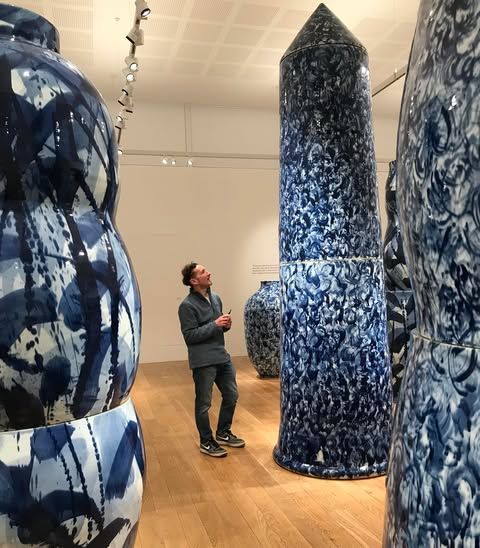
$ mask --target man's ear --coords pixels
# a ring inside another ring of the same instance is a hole
[[[190,281],[191,286],[198,285],[198,280],[195,278],[191,278]]]

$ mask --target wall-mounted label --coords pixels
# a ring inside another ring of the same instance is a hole
[[[279,272],[279,268],[278,264],[253,264],[252,267],[252,274],[277,274],[277,276]]]

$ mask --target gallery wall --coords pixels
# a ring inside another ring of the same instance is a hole
[[[121,140],[126,153],[120,159],[120,175],[121,187],[117,216],[117,224],[130,254],[141,290],[143,310],[143,330],[140,362],[145,363],[186,359],[186,350],[179,329],[177,309],[188,290],[180,282],[180,267],[190,260],[200,261],[212,272],[213,287],[222,297],[225,310],[232,309],[233,327],[227,337],[227,346],[233,356],[246,354],[243,329],[243,310],[245,302],[264,279],[278,279],[278,115],[274,111],[182,105],[138,105]],[[384,211],[384,183],[388,169],[387,161],[395,156],[396,119],[376,118],[374,122],[379,181],[380,211]],[[164,157],[175,158],[176,166],[162,164]],[[193,159],[193,167],[187,167],[186,160]],[[109,105],[113,115],[117,109],[113,103]]]

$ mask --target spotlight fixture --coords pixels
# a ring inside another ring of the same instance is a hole
[[[144,34],[142,29],[141,29],[136,25],[135,24],[126,36],[127,40],[128,40],[135,46],[140,46],[144,44]]]
[[[193,161],[190,157],[187,161],[187,165],[190,167],[194,166],[193,165]]]
[[[164,157],[162,161],[162,163],[163,165],[167,165],[168,163],[168,159]]]
[[[125,94],[122,94],[118,99],[118,103],[124,107],[126,111],[130,112],[132,111],[134,106],[134,102],[132,97]]]
[[[118,155],[122,155],[123,154],[123,150],[120,148],[118,148]]]
[[[151,11],[146,1],[144,0],[136,0],[136,11],[137,17],[144,19],[145,19],[150,15]]]
[[[140,27],[141,21],[147,18],[151,12],[146,0],[135,0],[135,13],[133,25],[126,37],[130,43],[129,54],[125,58],[126,68],[123,69],[122,73],[125,79],[118,102],[123,107],[116,119],[115,126],[117,130],[117,143],[119,154],[123,154],[120,145],[122,131],[126,126],[126,114],[132,113],[134,104],[132,96],[134,88],[133,84],[136,80],[136,73],[140,67],[138,58],[135,55],[136,51],[136,47],[144,44],[144,32]]]
[[[171,165],[174,166],[176,165],[176,160],[174,159],[171,160]]]
[[[127,66],[130,71],[135,72],[139,70],[139,63],[137,58],[133,55],[130,55],[125,58],[125,62]]]
[[[129,83],[136,81],[135,73],[128,68],[124,68],[126,69],[123,69],[122,73],[125,77],[126,81]]]
[[[122,93],[123,93],[128,96],[131,96],[133,92],[133,85],[130,83],[126,82],[122,88]]]

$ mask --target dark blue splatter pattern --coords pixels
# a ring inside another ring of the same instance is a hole
[[[56,546],[67,547],[82,546],[94,548],[121,547],[135,535],[140,512],[145,468],[144,451],[140,429],[131,400],[113,410],[76,421],[14,432],[0,432],[0,545],[9,547],[22,546]]]
[[[415,298],[417,324],[402,386],[395,421],[390,454],[384,546],[478,546],[480,542],[480,407],[479,403],[480,377],[480,140],[480,3],[476,0],[424,0],[420,5],[401,109],[398,146],[398,205],[405,252]]]
[[[26,41],[30,43],[59,52],[59,35],[57,29],[47,20],[35,13],[25,9],[19,9],[7,4],[0,4],[0,20],[2,23],[0,26],[0,33],[1,37],[10,40]]]
[[[280,290],[278,281],[262,281],[259,289],[246,302],[244,313],[245,339],[248,356],[258,373],[260,377],[275,377],[279,376],[280,356]]]
[[[388,329],[388,340],[392,372],[393,392],[394,398],[398,397],[407,357],[410,332],[415,328],[415,314],[413,293],[408,275],[403,248],[403,244],[399,226],[397,202],[397,191],[396,160],[389,163],[389,172],[386,182],[386,207],[388,218],[388,224],[384,240],[383,257],[384,263]]]
[[[84,417],[115,407],[127,398],[134,379],[138,360],[140,328],[140,300],[133,272],[113,220],[118,182],[116,167],[117,156],[115,138],[109,114],[97,91],[74,66],[51,50],[58,47],[57,30],[42,18],[19,8],[0,6],[0,74],[0,299],[0,430],[32,427]]]
[[[361,477],[385,472],[390,431],[391,381],[387,352],[384,277],[381,249],[371,116],[371,98],[367,55],[365,49],[334,15],[321,3],[282,58],[280,88],[281,144],[280,206],[281,360],[281,422],[278,442],[273,454],[277,463],[293,471],[320,477]]]

